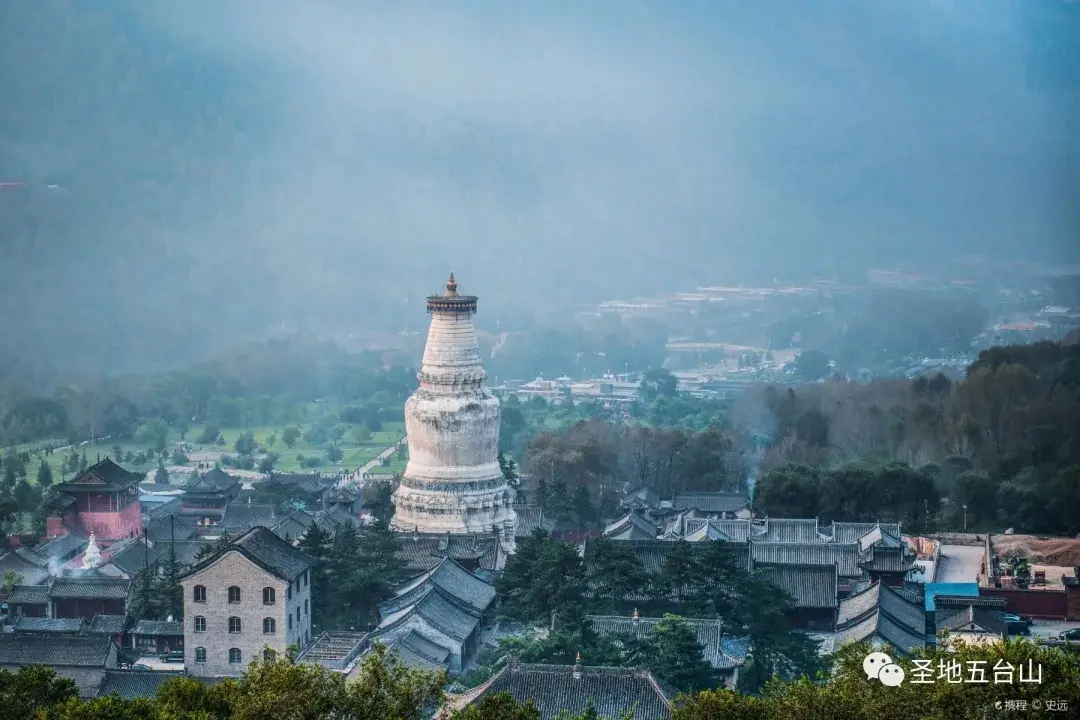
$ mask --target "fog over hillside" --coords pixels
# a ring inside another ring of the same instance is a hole
[[[386,331],[423,312],[421,300],[455,270],[464,290],[481,295],[481,313],[543,319],[581,303],[716,282],[739,283],[816,274],[859,276],[869,266],[939,267],[964,254],[1073,262],[1080,253],[1080,111],[1080,4],[1051,0],[872,0],[532,3],[399,3],[167,0],[11,0],[0,6],[0,182],[23,183],[0,190],[0,300],[4,353],[43,364],[133,368],[165,365],[263,334],[271,323],[317,332]]]

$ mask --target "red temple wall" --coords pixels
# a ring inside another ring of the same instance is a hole
[[[118,511],[108,512],[96,512],[82,511],[78,513],[77,521],[82,530],[87,533],[93,532],[99,541],[115,541],[139,535],[142,531],[140,502],[135,501]]]

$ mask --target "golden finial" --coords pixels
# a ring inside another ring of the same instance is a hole
[[[581,665],[581,659],[582,661],[581,655],[579,650],[576,654],[575,664]]]
[[[446,283],[447,295],[451,297],[457,296],[457,283],[453,272],[451,272],[449,276],[448,282]]]
[[[635,608],[633,614],[633,620],[637,621],[639,618],[639,613],[637,608]]]

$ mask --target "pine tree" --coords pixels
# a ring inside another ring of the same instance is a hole
[[[169,543],[169,552],[167,556],[161,573],[157,576],[155,585],[153,589],[155,603],[159,615],[172,616],[174,620],[178,621],[182,620],[183,612],[183,591],[179,578],[182,569],[176,555],[174,543]]]
[[[42,459],[37,471],[37,475],[36,477],[38,486],[42,488],[47,488],[51,486],[53,482],[53,474],[51,468],[46,461]]]
[[[647,667],[656,675],[681,691],[688,693],[715,687],[717,683],[716,672],[705,659],[702,645],[698,642],[695,631],[680,617],[668,614],[654,626],[648,641],[650,651],[645,659]]]
[[[159,460],[155,474],[154,479],[154,483],[166,485],[169,484],[169,474],[162,460]]]
[[[309,571],[310,575],[313,624],[316,630],[327,629],[329,601],[331,595],[330,578],[330,546],[333,536],[316,524],[311,524],[301,538],[298,547],[312,559],[312,565]]]
[[[147,566],[140,570],[136,575],[133,585],[129,612],[135,619],[159,619],[157,600],[155,596],[155,589],[154,566]]]

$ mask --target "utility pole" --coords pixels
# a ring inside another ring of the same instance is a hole
[[[962,504],[963,512],[963,528],[966,533],[967,529],[967,504]]]

